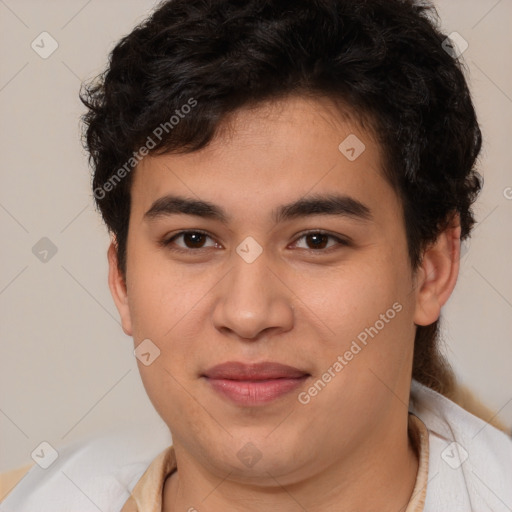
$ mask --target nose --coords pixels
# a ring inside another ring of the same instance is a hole
[[[216,328],[224,334],[241,339],[255,341],[270,335],[288,331],[292,328],[294,320],[294,308],[292,304],[294,294],[288,286],[284,275],[279,275],[279,265],[272,265],[264,251],[258,258],[250,263],[246,261],[237,254],[233,254],[233,266],[231,270],[216,288],[217,295],[213,311],[213,322]]]

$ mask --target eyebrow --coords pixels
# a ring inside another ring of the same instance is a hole
[[[370,208],[358,200],[346,195],[329,194],[325,195],[316,194],[298,200],[280,207],[272,212],[272,219],[276,224],[293,219],[317,215],[335,215],[368,222],[374,220]],[[150,220],[180,214],[191,215],[214,220],[227,224],[233,219],[221,207],[207,201],[199,200],[173,195],[166,195],[156,200],[144,215],[145,219]]]

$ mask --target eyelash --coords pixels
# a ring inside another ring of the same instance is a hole
[[[193,230],[187,230],[181,231],[168,238],[161,241],[160,244],[164,247],[175,252],[186,253],[195,252],[199,252],[206,249],[210,249],[212,247],[203,247],[194,249],[190,248],[172,247],[172,242],[180,236],[188,234],[200,234],[213,239],[209,233],[198,229]],[[350,245],[349,241],[322,230],[311,230],[301,234],[294,242],[295,244],[301,239],[309,235],[315,234],[320,235],[324,235],[335,240],[339,244],[336,246],[332,246],[326,249],[302,249],[312,253],[328,253],[339,248],[339,246],[348,246]]]

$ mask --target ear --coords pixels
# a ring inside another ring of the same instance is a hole
[[[121,323],[123,330],[127,335],[132,336],[132,324],[128,301],[127,289],[125,280],[119,268],[118,261],[117,246],[114,240],[112,240],[107,253],[109,265],[108,283],[112,296],[121,319]]]
[[[439,235],[437,240],[425,251],[421,265],[417,271],[416,290],[416,306],[414,318],[414,324],[424,326],[432,324],[439,318],[442,306],[446,303],[454,288],[458,277],[460,260],[460,219],[458,213],[452,217],[447,228]]]

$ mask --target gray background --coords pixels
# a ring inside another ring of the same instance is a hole
[[[108,288],[106,252],[109,237],[93,207],[86,156],[80,145],[79,115],[84,111],[77,97],[80,83],[101,71],[115,42],[145,17],[155,3],[149,0],[54,0],[50,1],[0,0],[0,117],[1,149],[0,227],[2,235],[0,269],[0,438],[0,471],[32,462],[29,454],[44,440],[56,447],[122,424],[143,421],[163,425],[145,394],[138,375],[131,339],[123,334]],[[512,188],[510,137],[512,132],[511,35],[512,3],[508,0],[444,0],[436,2],[446,34],[457,30],[470,45],[463,55],[469,68],[469,81],[485,138],[480,168],[485,180],[484,190],[475,208],[479,224],[470,243],[463,250],[463,261],[457,288],[443,312],[444,334],[448,355],[459,377],[512,428],[512,380],[510,366],[512,359],[512,281],[511,262]],[[44,30],[51,34],[60,46],[51,56],[43,60],[30,46]],[[58,250],[43,263],[33,252],[33,246],[46,236]]]

